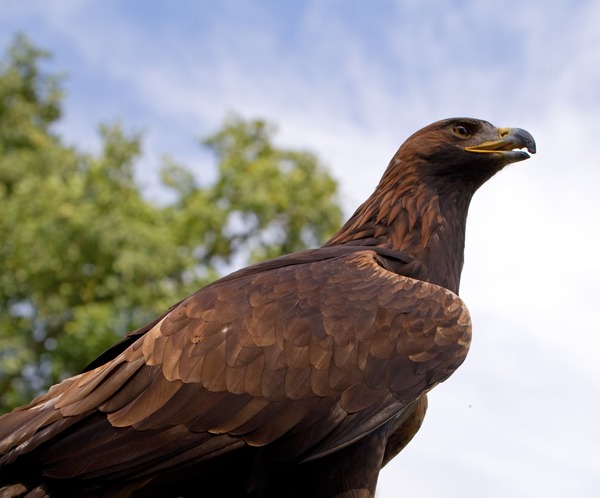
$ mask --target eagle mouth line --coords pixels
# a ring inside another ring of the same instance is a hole
[[[465,147],[465,150],[478,153],[493,153],[502,155],[504,157],[514,160],[523,160],[531,157],[527,151],[534,153],[526,147],[516,147],[508,148],[503,145],[505,144],[497,144],[501,147],[491,147],[497,142],[490,142],[475,146]]]

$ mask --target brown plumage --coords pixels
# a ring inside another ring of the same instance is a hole
[[[92,363],[86,371],[51,388],[49,392],[0,419],[0,496],[104,497],[139,496],[373,497],[379,470],[408,443],[419,428],[427,406],[426,393],[453,373],[467,355],[471,332],[469,313],[458,295],[468,204],[477,188],[507,164],[530,157],[521,148],[536,152],[532,135],[520,129],[498,129],[484,121],[462,118],[439,121],[409,137],[394,157],[374,193],[324,247],[292,254],[243,269],[200,289],[148,325],[132,333]]]

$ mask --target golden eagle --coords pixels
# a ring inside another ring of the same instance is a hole
[[[373,497],[379,470],[405,446],[418,429],[426,411],[426,392],[449,377],[465,359],[472,334],[468,310],[458,295],[463,258],[467,212],[473,193],[505,165],[526,159],[536,150],[531,134],[518,128],[497,128],[480,119],[456,118],[435,122],[412,135],[395,154],[374,193],[323,247],[294,253],[239,270],[195,292],[149,324],[133,332],[90,364],[82,374],[68,378],[31,402],[0,418],[0,496],[99,497]]]

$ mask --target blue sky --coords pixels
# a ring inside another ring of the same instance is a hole
[[[462,497],[594,497],[600,495],[600,328],[597,318],[600,264],[597,129],[600,112],[600,2],[564,0],[362,1],[166,1],[0,0],[0,45],[5,46],[18,30],[55,55],[48,67],[67,73],[65,114],[58,130],[68,142],[93,151],[98,146],[97,123],[121,119],[127,128],[145,131],[145,155],[137,170],[150,195],[161,197],[154,173],[164,152],[196,170],[200,177],[211,176],[212,160],[198,145],[198,139],[216,130],[228,112],[271,120],[279,126],[279,144],[314,150],[340,181],[344,207],[349,214],[372,191],[391,156],[408,135],[434,120],[459,115],[484,118],[499,126],[522,126],[536,137],[539,153],[529,161],[511,166],[482,188],[471,205],[462,293],[474,320],[474,342],[468,360],[449,381],[433,390],[427,421],[411,445],[383,471],[377,496]]]

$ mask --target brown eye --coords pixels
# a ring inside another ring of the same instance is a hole
[[[458,135],[464,138],[470,137],[470,133],[468,129],[464,126],[460,125],[457,125],[453,127],[453,131]]]

